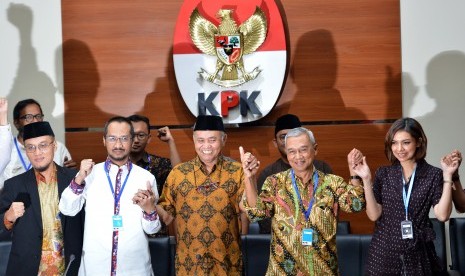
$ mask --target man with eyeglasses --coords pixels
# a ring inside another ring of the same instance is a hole
[[[12,137],[10,125],[8,123],[7,117],[8,107],[8,103],[6,98],[0,98],[0,176],[10,160],[10,155],[12,148],[13,143],[12,142]],[[1,191],[1,186],[0,189]]]
[[[158,130],[157,137],[162,141],[168,144],[170,153],[170,159],[153,154],[149,154],[146,150],[147,145],[151,142],[150,126],[150,122],[148,118],[144,116],[135,114],[128,117],[128,119],[131,123],[134,129],[135,134],[133,143],[131,149],[130,158],[133,163],[147,170],[154,175],[157,185],[158,193],[161,194],[165,181],[173,166],[177,165],[181,160],[173,137],[168,127],[163,127]],[[150,237],[158,237],[170,235],[174,235],[175,230],[173,224],[169,229],[163,222],[161,229],[155,234]]]
[[[285,147],[285,136],[291,129],[302,126],[300,119],[295,114],[286,114],[281,116],[276,120],[275,127],[275,135],[273,142],[280,154],[280,158],[273,163],[264,168],[262,172],[258,175],[257,187],[259,193],[265,181],[271,175],[290,169],[291,167],[288,160]],[[271,218],[266,218],[257,222],[259,225],[259,230],[261,234],[271,234]],[[329,165],[323,161],[314,159],[313,163],[316,169],[326,174],[334,173]],[[317,145],[315,145],[316,150]]]
[[[124,117],[113,117],[105,124],[103,140],[108,156],[105,162],[94,164],[93,159],[85,159],[81,161],[80,171],[65,190],[62,195],[59,207],[62,213],[71,216],[77,213],[85,206],[85,225],[83,253],[79,275],[153,275],[149,251],[147,234],[155,234],[160,228],[160,221],[155,206],[158,195],[156,183],[153,175],[146,170],[132,163],[129,157],[134,135],[134,130],[130,121]]]
[[[13,141],[13,148],[11,151],[11,158],[0,180],[0,190],[3,186],[3,182],[7,179],[31,169],[31,162],[27,159],[24,146],[23,135],[23,128],[30,123],[43,121],[44,117],[40,104],[33,99],[27,99],[18,102],[13,109],[13,113],[14,125],[18,131],[18,135]],[[54,162],[59,165],[70,168],[77,168],[76,162],[72,160],[71,155],[65,145],[58,141],[56,141],[57,148],[54,157]]]
[[[339,275],[336,242],[336,233],[339,211],[343,211],[348,213],[359,212],[365,207],[364,189],[358,180],[355,184],[347,183],[342,177],[332,174],[326,174],[316,169],[313,163],[316,153],[316,141],[312,132],[302,127],[291,129],[287,134],[285,140],[285,146],[290,169],[270,176],[265,181],[262,189],[258,194],[253,178],[246,183],[243,204],[248,216],[251,221],[257,221],[267,217],[272,218],[272,229],[269,262],[266,275]],[[352,150],[347,157],[350,175],[354,175],[354,164],[358,164],[364,157]],[[251,155],[241,151],[241,160],[245,166]]]
[[[9,234],[12,238],[12,246],[5,275],[77,275],[81,256],[83,240],[83,215],[81,211],[74,217],[66,216],[60,213],[58,208],[60,196],[76,174],[76,170],[62,167],[53,162],[56,145],[54,134],[48,122],[35,122],[24,126],[23,136],[26,154],[32,165],[32,169],[5,181],[5,186],[0,196],[0,216],[1,222],[0,235]]]
[[[131,123],[134,129],[135,134],[133,143],[131,149],[130,158],[133,163],[151,172],[155,177],[159,194],[161,194],[163,186],[167,177],[173,166],[174,166],[181,162],[179,154],[176,147],[175,141],[168,127],[163,127],[158,130],[157,137],[162,141],[168,144],[170,153],[170,159],[153,154],[149,154],[146,150],[147,145],[151,142],[150,126],[150,122],[147,117],[140,115],[132,115],[127,118]]]
[[[199,115],[194,127],[193,139],[197,156],[193,159],[175,166],[167,178],[159,204],[159,211],[163,221],[168,224],[175,220],[177,231],[177,239],[175,269],[176,275],[241,275],[242,269],[241,242],[241,231],[248,223],[246,216],[241,210],[239,205],[244,189],[244,172],[241,164],[221,154],[227,138],[221,116]]]

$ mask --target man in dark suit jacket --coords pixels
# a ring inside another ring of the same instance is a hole
[[[60,167],[53,162],[53,157],[56,146],[53,132],[48,122],[37,122],[25,126],[24,133],[26,152],[33,168],[22,174],[7,180],[0,196],[0,235],[12,233],[12,245],[7,268],[6,275],[63,275],[77,275],[81,257],[83,236],[84,214],[79,214],[74,217],[65,216],[58,212],[58,204],[61,194],[77,173],[76,170]]]

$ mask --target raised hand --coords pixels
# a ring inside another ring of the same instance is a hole
[[[81,162],[81,164],[79,172],[75,179],[75,182],[80,185],[81,185],[84,179],[91,173],[92,169],[95,164],[92,159],[83,159]]]
[[[252,177],[256,175],[258,171],[260,165],[260,161],[253,155],[249,152],[245,152],[242,146],[240,146],[239,149],[241,162],[245,176],[248,177]]]
[[[169,127],[165,126],[165,127],[160,128],[159,127],[157,136],[161,141],[165,142],[168,142],[172,140],[173,140],[173,138],[169,129]]]
[[[361,151],[355,148],[348,154],[348,164],[350,168],[354,168],[357,165],[363,162],[363,155]]]
[[[456,150],[455,150],[450,153],[442,158],[441,161],[441,166],[445,174],[452,175],[457,172],[457,171],[461,164],[462,160],[462,155],[460,151]],[[449,180],[451,179],[446,179]]]
[[[348,155],[348,161],[350,169],[357,175],[361,177],[364,181],[364,183],[365,183],[371,180],[371,172],[369,167],[366,161],[366,157],[364,157],[362,153],[357,149],[354,148]]]

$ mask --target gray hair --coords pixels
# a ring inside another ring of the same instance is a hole
[[[225,132],[224,131],[220,131],[221,135],[221,138],[222,142],[225,142],[226,136],[227,136]],[[200,130],[197,130],[193,132],[193,139],[195,139],[195,132]]]
[[[309,139],[313,146],[314,145],[316,144],[316,141],[312,132],[312,131],[309,130],[303,127],[296,127],[298,128],[291,129],[287,134],[285,137],[285,146],[287,143],[287,139],[290,137],[297,137],[302,135],[306,135],[310,138]]]

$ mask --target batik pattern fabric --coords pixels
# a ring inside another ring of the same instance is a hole
[[[36,171],[35,173],[37,181],[40,200],[42,222],[43,228],[43,236],[41,261],[39,267],[38,275],[56,276],[63,275],[65,268],[63,247],[64,243],[63,234],[58,205],[59,203],[58,186],[55,169],[48,183],[43,175]]]
[[[259,175],[257,181],[257,190],[259,194],[266,179],[266,178],[274,174],[290,169],[291,167],[289,163],[284,162],[282,158],[279,158],[278,160],[264,168]],[[266,218],[258,221],[259,227],[259,234],[271,234],[271,218]],[[329,174],[333,174],[332,168],[325,162],[321,160],[313,160],[313,164],[316,169],[324,173]]]
[[[364,192],[363,187],[347,184],[342,177],[331,174],[325,174],[318,171],[318,184],[315,196],[315,200],[308,221],[305,217],[303,206],[308,207],[313,195],[314,181],[304,184],[297,176],[295,180],[302,199],[303,207],[292,184],[291,170],[287,170],[267,178],[254,208],[248,205],[245,197],[243,201],[248,217],[254,222],[268,217],[272,218],[272,229],[269,264],[266,275],[313,275],[318,276],[339,275],[338,268],[336,245],[336,234],[338,213],[339,209],[349,213],[361,211],[365,207]],[[313,229],[312,245],[302,245],[302,229]]]
[[[170,159],[158,156],[153,154],[145,153],[143,157],[135,164],[147,170],[154,175],[157,183],[158,193],[162,195],[162,189],[167,177],[171,171],[172,167]]]
[[[208,173],[198,157],[190,161],[176,165],[167,179],[159,204],[175,218],[177,229],[177,243],[175,263],[176,275],[242,275],[241,239],[240,237],[241,229],[239,204],[244,191],[243,178],[243,171],[240,163],[223,156],[220,156],[211,173]]]

